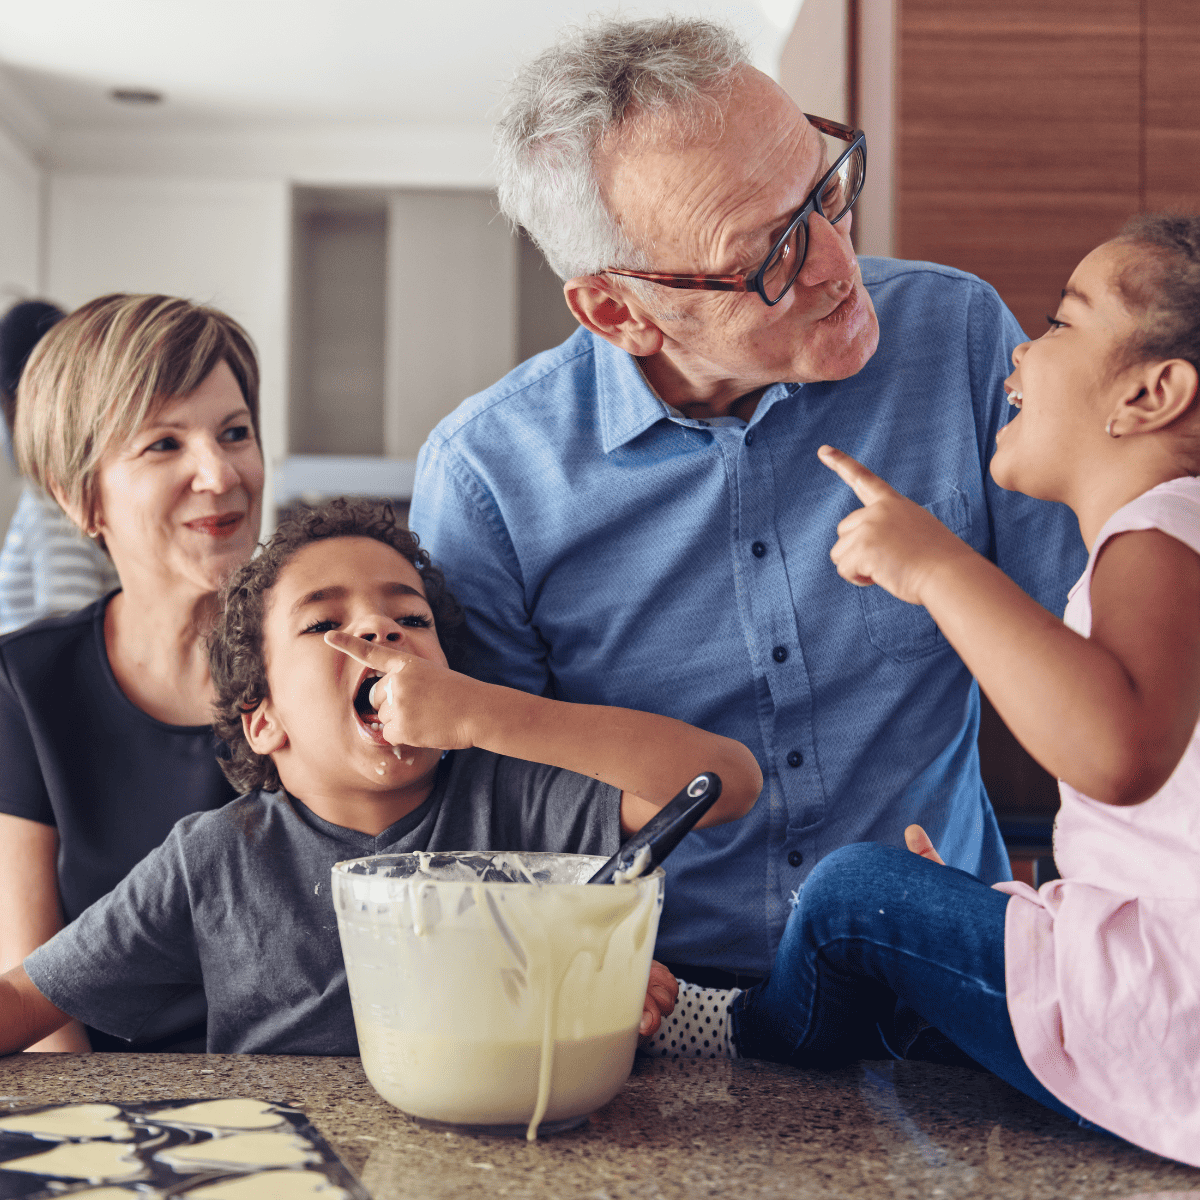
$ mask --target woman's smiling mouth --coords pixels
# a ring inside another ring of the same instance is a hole
[[[215,537],[226,537],[231,535],[239,528],[245,517],[246,513],[236,512],[198,518],[191,521],[185,522],[186,527],[196,532]]]

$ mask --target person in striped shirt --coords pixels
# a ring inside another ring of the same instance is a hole
[[[25,481],[0,554],[0,634],[10,632],[39,619],[77,610],[120,586],[112,562],[103,549],[80,532],[51,497],[33,483]],[[52,303],[33,300],[16,303],[0,321],[0,397],[6,428],[6,451],[12,456],[12,432],[15,419],[17,387],[24,364],[42,335],[65,314]]]

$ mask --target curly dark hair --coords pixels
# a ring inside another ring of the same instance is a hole
[[[1177,213],[1144,213],[1129,219],[1115,240],[1146,249],[1151,253],[1125,266],[1115,282],[1128,308],[1141,318],[1139,333],[1127,352],[1131,362],[1178,358],[1186,360],[1200,371],[1200,215]]]
[[[267,595],[288,563],[301,548],[319,540],[346,537],[366,537],[388,544],[410,562],[420,574],[440,643],[449,658],[454,648],[451,632],[462,622],[462,610],[447,589],[441,571],[432,565],[428,552],[420,548],[418,536],[399,526],[388,502],[342,498],[302,509],[282,520],[273,536],[261,546],[261,553],[234,573],[221,592],[221,614],[208,640],[210,668],[217,696],[214,706],[214,729],[229,753],[219,761],[224,774],[241,793],[258,788],[272,792],[282,787],[273,760],[252,750],[245,737],[241,718],[269,696],[263,640]]]

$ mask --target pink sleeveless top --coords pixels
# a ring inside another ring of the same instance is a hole
[[[1006,911],[1005,952],[1008,1007],[1018,1046],[1031,1071],[1052,1094],[1086,1118],[1135,1144],[1172,1158],[1200,1167],[1200,724],[1179,764],[1161,790],[1141,804],[1124,808],[1100,804],[1060,781],[1061,806],[1055,822],[1054,854],[1063,878],[1034,889],[1017,883],[995,885],[1012,895]],[[1161,529],[1200,553],[1200,478],[1189,477],[1158,485],[1115,513],[1100,531],[1083,575],[1070,594],[1064,617],[1066,625],[1087,637],[1091,628],[1090,584],[1097,553],[1109,536],[1130,530]]]

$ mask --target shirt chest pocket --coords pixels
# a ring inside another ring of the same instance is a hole
[[[949,645],[924,607],[905,603],[892,596],[881,587],[871,586],[856,589],[870,643],[879,651],[895,661],[907,662],[949,649]],[[946,496],[923,506],[936,517],[952,532],[965,539],[969,529],[970,513],[966,494],[956,489]]]

